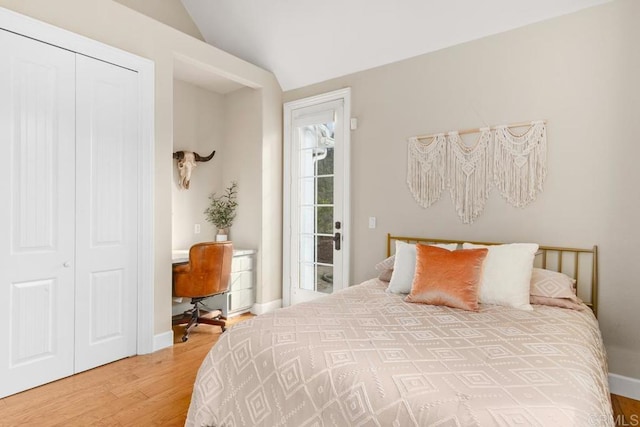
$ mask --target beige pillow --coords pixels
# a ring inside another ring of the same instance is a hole
[[[384,270],[379,273],[378,279],[385,282],[390,282],[393,273],[393,269],[386,269],[388,270]]]
[[[575,285],[576,281],[563,273],[533,267],[530,286],[530,303],[535,304],[553,306],[572,309],[581,311],[587,308],[576,295]]]
[[[395,255],[391,255],[391,256],[380,262],[376,264],[375,268],[379,273],[378,279],[382,281],[389,282],[391,279],[393,271],[395,259]]]
[[[531,277],[530,288],[530,295],[555,298],[575,298],[575,285],[576,281],[565,274],[549,270],[538,268],[533,268]]]

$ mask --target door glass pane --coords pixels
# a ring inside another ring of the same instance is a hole
[[[316,215],[317,221],[316,230],[318,234],[327,234],[331,235],[333,232],[333,206],[320,206],[316,208]]]
[[[310,234],[312,237],[316,231],[315,226],[315,215],[314,211],[316,208],[312,205],[310,206],[301,206],[300,209],[301,214],[299,223],[300,225],[299,233],[304,234]]]
[[[316,149],[301,149],[299,157],[299,167],[300,177],[314,177],[316,170],[316,163],[314,155]]]
[[[299,273],[300,272],[299,288],[306,290],[314,291],[316,287],[315,275],[315,264],[300,263]]]
[[[318,158],[317,163],[318,168],[317,169],[318,175],[333,175],[334,171],[334,147],[328,147],[323,150],[324,154],[320,154],[317,158]]]
[[[304,263],[315,263],[315,252],[316,250],[315,245],[315,235],[300,235],[300,261]]]
[[[324,293],[332,293],[333,287],[333,266],[319,265],[317,268],[317,291]]]
[[[300,206],[312,206],[315,204],[316,192],[315,178],[313,176],[308,178],[300,178]]]
[[[317,146],[317,136],[316,125],[311,125],[307,126],[299,127],[300,139],[300,149],[305,149],[312,148]]]
[[[300,242],[299,253],[299,288],[318,292],[331,293],[333,289],[333,272],[334,246],[333,242],[334,222],[334,174],[334,123],[326,123],[301,126],[298,130],[300,138],[298,148],[299,170],[298,188],[299,200],[298,205]]]
[[[333,176],[327,177],[326,176],[317,178],[317,204],[324,205],[329,205],[333,204]]]
[[[316,260],[321,263],[328,264],[333,264],[333,236],[317,236],[317,249]]]

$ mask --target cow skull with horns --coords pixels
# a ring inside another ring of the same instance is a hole
[[[211,154],[205,157],[201,156],[197,153],[188,151],[178,151],[173,154],[173,158],[178,160],[177,164],[179,171],[180,178],[179,183],[181,188],[189,189],[192,170],[196,167],[196,162],[206,162],[212,159],[215,154],[215,149]]]

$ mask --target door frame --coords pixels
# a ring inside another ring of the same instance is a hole
[[[283,296],[283,306],[289,306],[291,302],[291,285],[292,281],[291,274],[291,199],[289,191],[291,187],[291,160],[286,153],[290,153],[291,145],[293,141],[292,116],[294,111],[301,108],[310,107],[323,103],[341,100],[343,101],[343,131],[344,157],[342,175],[343,173],[343,192],[342,203],[343,207],[342,242],[343,260],[342,283],[348,284],[350,280],[350,232],[351,226],[350,203],[350,147],[351,87],[346,88],[285,103],[283,107],[283,150],[284,154],[283,183]]]
[[[137,355],[154,352],[154,220],[153,199],[154,183],[154,113],[155,109],[154,76],[154,63],[147,59],[69,31],[4,8],[0,8],[0,29],[5,30],[103,61],[135,71],[139,77],[139,97],[138,116],[139,120],[138,171],[137,193],[138,199],[138,244],[137,335]]]

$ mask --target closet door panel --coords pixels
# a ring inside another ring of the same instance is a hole
[[[77,252],[76,287],[76,371],[80,372],[136,353],[137,309],[137,167],[138,127],[137,106],[138,100],[137,73],[105,62],[79,55],[76,60],[77,74],[77,197],[76,247]]]
[[[74,286],[75,132],[75,54],[7,31],[0,30],[0,138],[7,161],[0,170],[0,199],[3,205],[0,211],[0,321],[8,335],[0,349],[0,397],[20,391],[72,374],[74,366]]]

